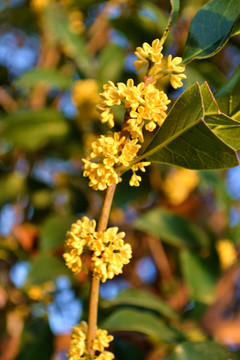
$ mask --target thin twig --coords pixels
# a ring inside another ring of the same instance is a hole
[[[87,341],[87,350],[90,355],[94,355],[94,351],[92,348],[92,344],[95,337],[95,333],[97,328],[97,319],[98,307],[99,291],[100,281],[93,276],[92,278],[91,285],[89,304],[88,328]],[[105,231],[107,226],[111,207],[114,194],[116,186],[116,184],[113,184],[107,189],[104,201],[99,220],[98,225],[97,231],[101,232]]]

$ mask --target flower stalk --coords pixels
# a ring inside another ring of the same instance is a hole
[[[97,328],[97,324],[98,306],[99,294],[100,280],[93,276],[92,275],[91,286],[89,304],[88,328],[87,339],[87,350],[90,355],[94,355],[94,351],[92,345],[95,335]],[[105,231],[107,226],[111,207],[116,187],[116,183],[107,188],[105,197],[103,205],[100,216],[97,230],[102,232]]]

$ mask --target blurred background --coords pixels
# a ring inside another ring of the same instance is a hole
[[[99,122],[96,107],[103,84],[110,80],[116,82],[132,78],[137,82],[143,80],[143,74],[136,73],[133,65],[135,48],[160,37],[166,26],[170,10],[169,1],[123,0],[102,1],[90,0],[0,0],[0,7],[0,227],[0,360],[52,359],[59,360],[66,359],[72,327],[82,319],[87,320],[89,283],[90,274],[86,272],[74,277],[65,265],[63,259],[65,233],[76,219],[84,215],[97,219],[104,195],[89,188],[87,179],[82,177],[82,162],[91,144],[99,135],[107,132],[107,127]],[[133,259],[124,269],[123,275],[101,285],[99,320],[112,330],[115,338],[112,350],[118,359],[160,360],[165,358],[173,346],[167,335],[173,327],[175,335],[168,335],[175,341],[206,342],[213,338],[232,351],[238,351],[240,344],[240,270],[238,259],[240,239],[240,167],[224,171],[199,172],[161,165],[151,164],[139,188],[128,187],[129,174],[124,175],[122,183],[118,186],[109,223],[126,232],[126,239],[133,247]],[[191,63],[186,68],[187,77],[182,88],[174,91],[164,80],[159,85],[173,101],[189,86],[196,82],[207,81],[213,91],[219,88],[230,78],[240,61],[240,35],[231,38],[227,45],[212,58]],[[164,55],[182,56],[191,20],[206,0],[182,0],[180,15],[168,37],[164,50]],[[119,328],[117,319],[126,316],[126,324]],[[115,114],[119,126],[123,115],[121,111]],[[88,268],[91,261],[86,259]]]

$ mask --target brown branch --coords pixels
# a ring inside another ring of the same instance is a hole
[[[88,327],[87,342],[87,350],[90,355],[94,356],[94,351],[92,348],[92,344],[95,337],[95,333],[97,328],[97,318],[98,308],[99,290],[100,282],[101,281],[92,276],[89,305]],[[97,231],[101,232],[105,231],[107,226],[111,207],[114,194],[116,186],[116,184],[114,184],[107,188],[107,189],[104,201],[99,220],[98,225]]]
[[[0,104],[6,112],[10,112],[16,110],[17,108],[17,103],[15,101],[5,89],[1,88],[0,89]]]
[[[160,240],[152,236],[146,236],[146,239],[148,243],[150,249],[155,263],[161,277],[163,281],[168,281],[172,279],[172,269],[165,251],[163,246]]]

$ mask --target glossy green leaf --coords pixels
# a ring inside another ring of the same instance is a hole
[[[26,72],[17,79],[14,84],[18,88],[27,88],[27,89],[32,86],[39,84],[44,84],[48,86],[50,88],[62,90],[69,88],[71,85],[71,80],[66,76],[56,69],[36,68],[35,68]]]
[[[201,87],[201,93],[203,98],[204,106],[206,110],[205,116],[205,120],[208,125],[214,133],[226,143],[236,150],[240,150],[240,122],[230,118],[221,112],[216,101],[215,100],[213,95],[210,89],[205,82]]]
[[[130,305],[140,307],[158,312],[160,314],[170,318],[174,318],[178,317],[178,314],[165,302],[158,297],[151,293],[143,290],[135,289],[126,289],[111,301],[105,301],[102,303],[104,307],[108,307],[122,305]]]
[[[219,344],[212,341],[207,341],[203,342],[186,342],[180,345],[176,346],[175,350],[168,356],[163,360],[237,360],[238,356],[233,352],[228,350],[224,347]]]
[[[185,91],[178,99],[170,111],[166,119],[145,151],[141,158],[145,158],[153,162],[156,162],[180,166],[185,168],[202,170],[219,169],[233,167],[238,165],[238,159],[236,151],[217,136],[210,128],[204,119],[205,113],[204,105],[199,85],[195,84]]]
[[[133,223],[133,227],[138,230],[140,230],[153,235],[165,242],[178,247],[185,248],[190,248],[206,246],[208,245],[208,240],[202,230],[190,221],[180,216],[171,213],[165,210],[157,208],[147,212],[141,216],[138,217]]]
[[[190,27],[185,50],[183,57],[184,63],[191,61],[194,59],[206,58],[212,56],[219,51],[225,45],[229,38],[236,22],[237,22],[240,15],[240,2],[237,0],[211,0],[199,10],[193,19]]]
[[[56,140],[64,136],[68,133],[68,125],[62,116],[58,111],[48,108],[50,109],[32,110],[23,110],[12,113],[3,117],[0,126],[0,133],[3,138],[13,144],[27,150],[36,150],[38,149],[51,140]]]
[[[230,80],[221,88],[217,91],[214,95],[218,103],[220,110],[225,114],[237,120],[240,120],[240,100],[239,102],[240,96],[240,65],[239,65]]]
[[[0,195],[0,204],[14,200],[17,196],[23,193],[25,189],[25,180],[23,176],[19,173],[15,172],[13,172],[2,176],[0,180],[0,190],[1,188]]]
[[[42,225],[42,226],[40,234],[40,247],[42,250],[52,248],[62,245],[63,247],[66,236],[66,231],[70,230],[71,224],[75,221],[74,217],[70,215],[66,216],[54,215],[50,215],[45,221]]]
[[[215,289],[217,277],[210,261],[207,259],[201,257],[196,253],[191,252],[187,250],[183,250],[180,254],[180,260],[181,266],[185,281],[189,289],[190,295],[193,299],[206,304],[210,304],[214,300],[215,294]]]
[[[48,323],[45,319],[41,318],[32,318],[34,319],[29,319],[25,322],[21,337],[19,352],[15,360],[33,360],[31,359],[39,360],[44,360],[42,359],[48,360],[52,359],[52,354],[54,349],[53,342],[53,335],[50,330]]]
[[[139,332],[148,336],[156,340],[167,342],[174,342],[178,337],[178,331],[174,330],[169,327],[160,319],[154,315],[148,312],[130,309],[124,309],[118,310],[109,316],[101,325],[102,328],[106,328],[111,331],[130,331]]]
[[[99,68],[98,72],[97,77],[101,85],[105,84],[106,83],[110,80],[114,82],[118,81],[121,76],[121,73],[123,69],[124,60],[126,56],[126,54],[125,50],[121,47],[113,43],[109,43],[104,49],[101,53],[101,54],[99,58]]]
[[[35,258],[34,258],[30,264],[31,267],[27,278],[24,284],[24,286],[38,285],[50,281],[54,281],[60,276],[64,275],[71,276],[72,274],[66,266],[64,261],[55,256],[51,255],[44,254],[40,254]]]
[[[86,43],[83,37],[79,34],[75,34],[70,30],[69,25],[67,14],[58,6],[53,5],[47,9],[46,14],[47,25],[53,36],[55,40],[61,44],[65,48],[68,55],[73,58],[76,63],[81,70],[81,71],[90,76],[91,64],[91,60],[86,48]]]

